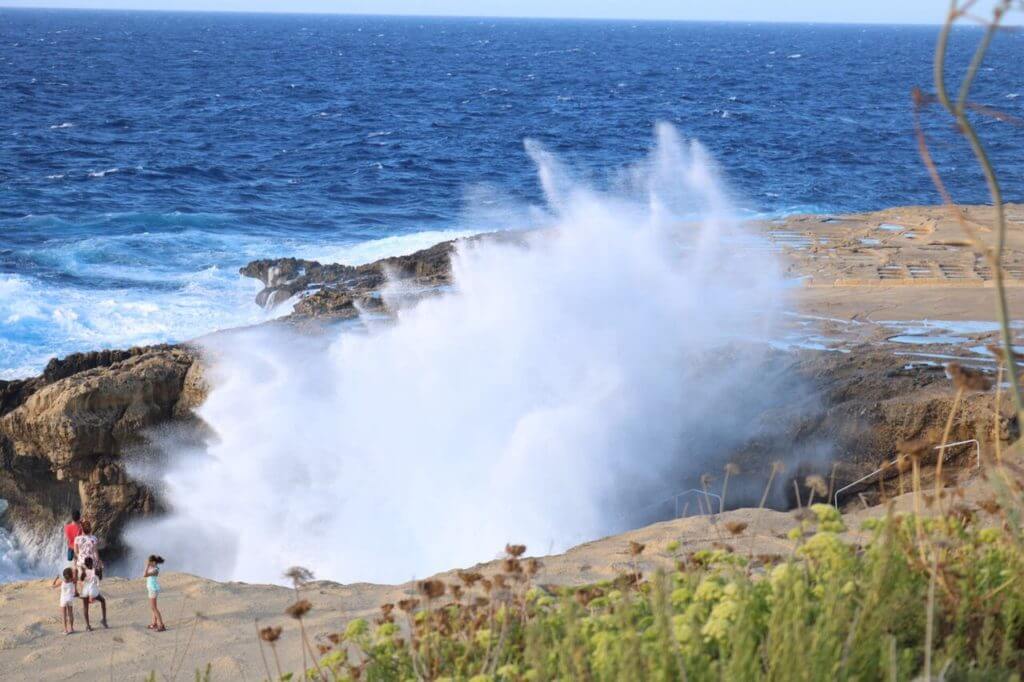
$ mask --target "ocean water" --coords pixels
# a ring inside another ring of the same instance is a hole
[[[721,166],[737,203],[750,215],[864,210],[937,200],[914,146],[910,87],[929,84],[935,28],[247,15],[0,10],[0,379],[33,374],[52,356],[96,348],[191,338],[212,330],[258,321],[269,315],[252,303],[259,284],[239,277],[237,268],[253,258],[292,255],[354,263],[418,248],[451,236],[524,224],[526,207],[541,201],[541,190],[522,140],[534,137],[597,187],[616,184],[623,166],[651,149],[655,122],[672,122],[683,135],[700,140]],[[1000,35],[979,78],[976,100],[1022,118],[1024,33]],[[984,201],[983,184],[946,121],[933,114],[926,120],[938,158],[962,201]],[[983,118],[980,124],[1011,200],[1024,198],[1020,128]],[[956,34],[951,61],[963,65],[980,32],[965,29]]]

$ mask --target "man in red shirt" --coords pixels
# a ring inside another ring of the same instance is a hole
[[[80,510],[75,509],[72,513],[72,521],[64,526],[64,530],[67,543],[67,560],[71,562],[74,558],[74,546],[75,538],[82,533],[81,518]]]

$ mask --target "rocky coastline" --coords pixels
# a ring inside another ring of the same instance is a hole
[[[81,508],[109,543],[115,557],[121,551],[120,534],[129,520],[163,512],[163,502],[155,492],[129,474],[128,461],[147,449],[152,431],[169,425],[202,429],[195,411],[208,393],[200,344],[189,343],[76,354],[51,361],[38,377],[0,382],[0,497],[9,503],[0,525],[23,534],[52,532],[73,507]],[[929,436],[945,422],[953,397],[940,362],[910,363],[883,339],[860,337],[844,350],[799,348],[774,352],[765,371],[789,372],[810,390],[779,396],[770,408],[750,417],[772,425],[761,438],[741,445],[731,456],[753,480],[762,480],[781,454],[807,453],[787,475],[786,484],[812,471],[833,476],[838,484],[854,480],[877,466],[898,441]],[[316,328],[368,314],[389,314],[388,287],[397,287],[403,296],[433,295],[450,285],[456,242],[447,241],[409,255],[353,266],[287,258],[253,261],[239,271],[264,283],[255,303],[266,307],[292,302],[294,312],[272,323]],[[1007,443],[1020,429],[1008,409],[997,416],[992,392],[967,395],[951,436],[957,440],[978,439],[989,450],[996,434]],[[933,209],[907,209],[820,221],[822,229],[834,231],[837,219],[854,231],[895,219],[921,226],[931,219],[938,229]],[[822,251],[818,247],[783,251],[783,256],[799,268],[813,269]],[[796,216],[784,226],[768,225],[769,233],[808,229],[807,218]],[[467,243],[480,239],[522,240],[522,233],[473,237]],[[883,247],[849,247],[859,257]],[[833,288],[848,300],[854,285]],[[971,453],[962,455],[963,470],[970,471]],[[884,289],[872,285],[869,300]],[[720,467],[723,461],[707,462],[708,467]]]

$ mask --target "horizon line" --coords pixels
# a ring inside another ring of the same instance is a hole
[[[836,21],[793,20],[785,21],[724,19],[696,19],[598,16],[591,17],[571,16],[490,15],[452,14],[397,14],[361,12],[302,11],[247,9],[221,9],[115,8],[96,8],[70,7],[57,5],[13,6],[0,3],[0,10],[20,10],[24,11],[53,10],[72,12],[179,14],[306,16],[370,17],[383,18],[436,19],[571,21],[646,22],[653,23],[692,23],[789,25],[848,26],[889,26],[940,27],[944,22],[932,22]],[[973,25],[961,25],[954,28],[971,28]],[[1020,24],[1003,24],[1007,26],[1016,26]]]

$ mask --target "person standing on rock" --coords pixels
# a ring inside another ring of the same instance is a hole
[[[72,562],[75,558],[75,540],[82,533],[81,516],[80,510],[76,509],[72,511],[72,521],[64,526],[64,531],[67,543],[67,561]]]

